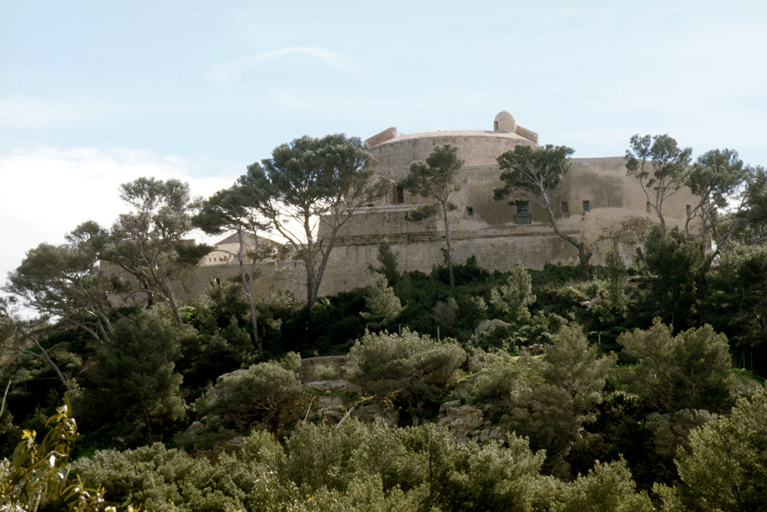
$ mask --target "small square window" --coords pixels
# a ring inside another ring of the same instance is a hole
[[[469,207],[471,206],[467,207],[466,206],[466,211],[467,217],[473,217],[474,213],[473,211],[473,207]]]
[[[583,211],[584,213],[589,211],[590,207],[589,201],[583,201],[582,206],[583,204]]]

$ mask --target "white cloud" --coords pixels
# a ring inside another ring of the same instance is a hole
[[[83,148],[64,150],[47,148],[32,150],[17,150],[0,156],[0,239],[4,240],[0,247],[0,283],[4,282],[5,274],[19,265],[26,251],[42,242],[63,243],[64,235],[86,220],[95,220],[108,228],[119,214],[128,210],[119,198],[117,190],[119,184],[144,176],[150,176],[162,179],[177,178],[190,183],[192,194],[206,196],[233,183],[240,171],[221,162],[155,154],[148,151],[119,148],[107,149]]]
[[[337,68],[341,68],[345,66],[345,61],[340,55],[330,50],[319,47],[292,47],[259,54],[217,65],[211,67],[208,73],[209,78],[214,82],[218,84],[223,84],[236,79],[247,69],[254,67],[260,64],[282,58],[289,55],[298,54],[308,55],[324,61]]]

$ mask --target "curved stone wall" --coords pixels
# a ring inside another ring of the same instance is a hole
[[[400,136],[377,145],[367,148],[377,161],[376,174],[398,181],[405,177],[409,169],[410,164],[415,161],[423,161],[437,145],[450,144],[458,148],[458,155],[464,162],[464,166],[493,165],[500,154],[520,144],[535,145],[532,141],[516,134],[485,131],[448,131],[444,132],[431,132]]]

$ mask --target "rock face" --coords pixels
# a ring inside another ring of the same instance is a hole
[[[439,415],[438,426],[447,426],[452,434],[461,442],[468,442],[473,440],[482,444],[495,440],[499,441],[503,440],[503,432],[500,426],[494,425],[484,417],[484,411],[476,407],[467,404],[462,406],[460,400],[442,403]]]
[[[494,329],[498,327],[508,327],[511,325],[499,319],[493,319],[491,320],[487,319],[483,319],[476,328],[476,332],[480,333]]]
[[[306,385],[321,391],[330,392],[361,392],[361,388],[357,385],[353,384],[346,380],[338,379],[340,380],[319,381],[307,382]]]

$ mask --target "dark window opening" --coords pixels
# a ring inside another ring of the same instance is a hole
[[[474,213],[473,212],[473,207],[466,207],[466,211],[467,217],[473,217]]]
[[[590,206],[589,201],[583,201],[583,211],[584,213],[589,211],[590,210]]]
[[[394,185],[393,188],[393,203],[396,204],[403,204],[404,202],[404,192],[403,188],[396,185]]]
[[[568,204],[566,201],[561,203],[561,209],[562,213],[566,215],[569,213]]]
[[[686,205],[686,213],[688,217],[690,216],[691,212],[691,205]]]
[[[526,224],[531,222],[531,218],[529,208],[529,201],[516,201],[516,223],[521,224]]]

